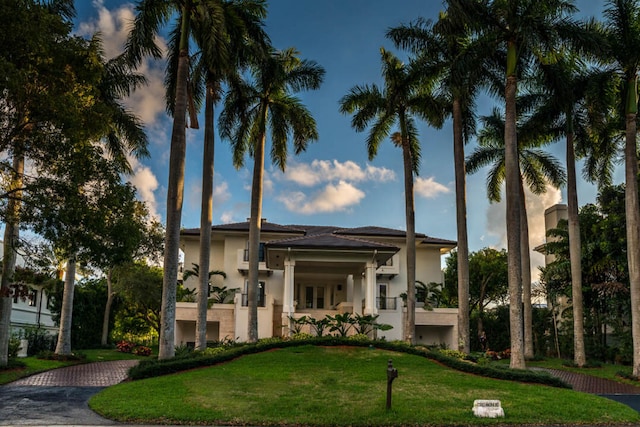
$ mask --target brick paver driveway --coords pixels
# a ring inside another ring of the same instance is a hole
[[[112,425],[116,423],[99,416],[89,409],[87,402],[90,397],[106,387],[126,380],[128,369],[138,363],[133,360],[83,364],[62,368],[34,375],[0,387],[0,426],[78,425]]]

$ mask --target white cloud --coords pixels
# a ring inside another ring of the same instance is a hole
[[[300,185],[309,187],[323,183],[336,181],[355,182],[368,181],[385,182],[395,180],[395,172],[387,168],[368,165],[364,169],[359,165],[352,161],[342,162],[335,160],[314,160],[310,163],[296,163],[289,166],[284,174],[284,179],[296,183]]]
[[[433,177],[427,178],[417,177],[414,182],[414,190],[417,195],[426,198],[435,198],[440,194],[449,193],[451,190],[447,187],[441,184],[436,182]]]
[[[106,58],[110,59],[122,53],[131,25],[135,18],[132,4],[123,5],[116,9],[110,10],[105,7],[103,1],[94,1],[93,5],[98,11],[98,20],[80,23],[78,27],[78,34],[87,37],[93,36],[96,32],[100,33]],[[149,124],[154,122],[159,114],[163,114],[165,110],[164,93],[164,67],[156,61],[147,58],[140,66],[137,71],[146,77],[147,85],[136,90],[125,102],[126,106],[137,114],[143,122]],[[163,52],[166,52],[166,43],[160,38],[156,38],[156,42]]]
[[[159,220],[159,215],[157,209],[157,202],[155,196],[155,192],[158,188],[158,182],[156,177],[149,167],[142,164],[134,158],[130,158],[129,160],[134,172],[133,173],[129,180],[136,188],[139,199],[146,203],[148,209],[151,216]]]
[[[533,281],[538,281],[538,266],[544,265],[544,256],[532,250],[533,248],[543,243],[545,239],[544,211],[555,204],[560,203],[561,199],[561,191],[548,185],[546,193],[537,196],[530,192],[529,188],[525,188],[525,194],[529,233],[529,241],[531,253],[531,276]],[[498,248],[507,248],[506,221],[506,204],[503,197],[503,202],[490,204],[487,211],[487,227],[488,233],[498,237]]]
[[[352,206],[357,205],[365,197],[365,193],[351,184],[341,180],[337,185],[329,184],[320,192],[315,194],[309,201],[306,194],[301,192],[295,192],[289,193],[278,198],[285,206],[289,211],[304,214],[324,213],[342,211],[346,211]]]
[[[234,212],[232,211],[226,211],[221,214],[220,219],[223,224],[226,224],[234,222]]]

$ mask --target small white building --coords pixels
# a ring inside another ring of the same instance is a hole
[[[401,340],[403,336],[404,303],[400,295],[406,292],[406,231],[371,226],[355,228],[299,225],[280,225],[263,220],[261,230],[258,308],[258,325],[260,338],[285,336],[289,334],[289,317],[299,318],[305,316],[320,320],[326,316],[344,313],[379,315],[378,322],[392,325],[394,329],[378,332],[378,336],[390,340]],[[247,286],[249,222],[212,226],[210,270],[223,270],[227,279],[214,275],[211,279],[214,286],[239,289],[232,304],[214,304],[207,314],[207,340],[213,341],[226,339],[246,340],[248,327]],[[431,311],[416,307],[415,335],[417,343],[443,345],[457,349],[457,308],[437,308]],[[441,257],[456,246],[456,242],[416,233],[416,280],[426,283],[442,283]],[[176,345],[195,342],[196,303],[178,302],[176,314]],[[181,231],[181,248],[184,253],[185,270],[199,263],[200,229],[186,229]],[[197,278],[191,277],[183,284],[188,288],[197,288]]]
[[[12,308],[10,322],[11,332],[17,332],[27,327],[38,327],[46,329],[48,332],[53,334],[57,333],[57,328],[52,319],[51,313],[49,309],[49,299],[47,293],[41,287],[27,283],[29,291],[25,298],[18,297],[15,292],[15,285],[12,291]],[[17,267],[25,267],[24,259],[18,253],[16,261]],[[0,259],[2,259],[4,251],[4,246],[2,241],[0,241]],[[0,268],[0,277],[2,272]]]

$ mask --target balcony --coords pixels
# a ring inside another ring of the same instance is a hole
[[[248,249],[239,249],[237,252],[237,265],[238,271],[245,275],[248,270],[249,266],[248,257]],[[266,263],[264,259],[264,256],[261,252],[261,255],[258,270],[259,268],[259,272],[271,272],[271,270],[266,267]]]
[[[397,308],[397,298],[395,297],[386,298],[382,297],[377,297],[376,300],[377,308],[380,310],[396,310]]]
[[[260,293],[258,296],[258,300],[257,305],[259,307],[264,307],[266,306],[265,302],[266,298],[264,293]],[[242,294],[241,295],[241,303],[242,307],[248,307],[248,294],[244,293]]]
[[[376,271],[376,275],[379,277],[382,276],[389,276],[389,280],[399,274],[399,269],[400,259],[398,254],[396,254],[389,258],[385,264],[379,266]]]

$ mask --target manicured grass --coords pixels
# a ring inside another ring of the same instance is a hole
[[[628,407],[610,400],[569,390],[483,378],[448,369],[420,356],[364,348],[303,346],[265,352],[243,357],[224,364],[177,374],[120,384],[102,391],[90,400],[90,406],[103,416],[120,421],[147,423],[290,425],[330,426],[335,425],[373,426],[430,425],[567,424],[639,423],[640,415]],[[501,399],[507,417],[499,419],[474,418],[472,412],[473,399]],[[387,359],[392,359],[400,374],[393,384],[393,402],[391,411],[385,411]]]
[[[150,356],[137,356],[133,354],[120,352],[115,349],[91,349],[87,350],[81,350],[80,353],[86,356],[86,362],[114,361],[115,360],[128,360],[132,359],[141,360],[157,357],[157,352],[152,353]]]

